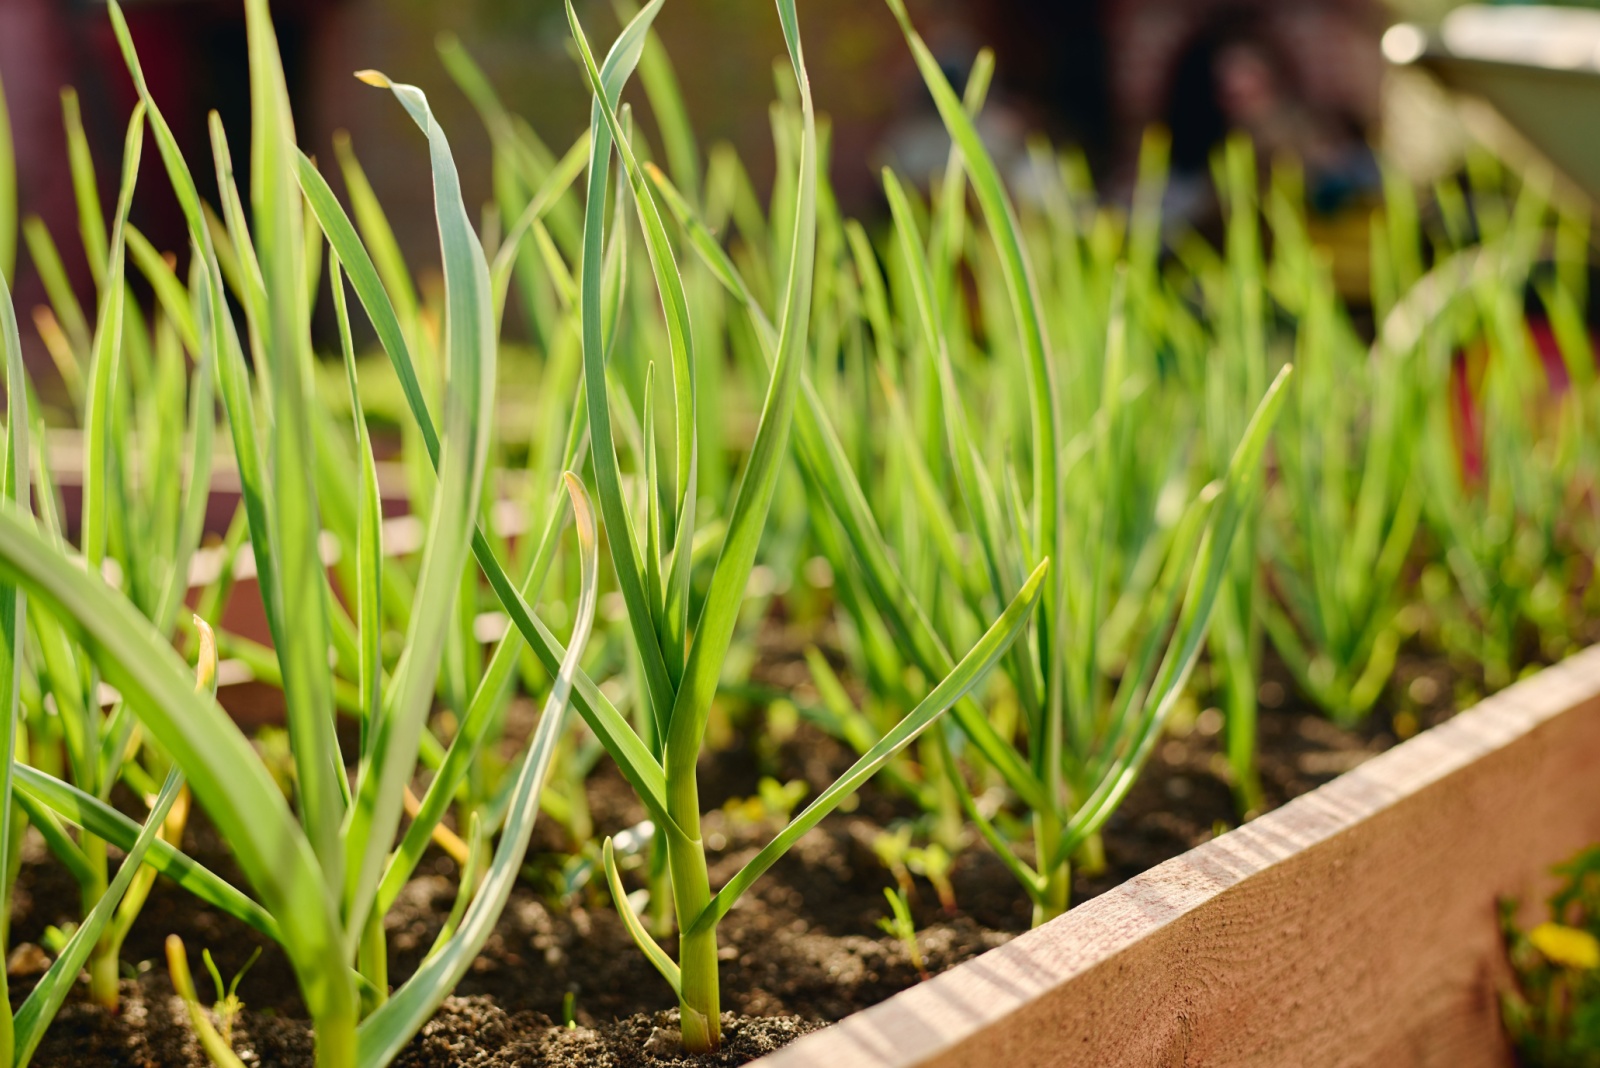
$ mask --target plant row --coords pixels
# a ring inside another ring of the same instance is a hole
[[[702,154],[653,23],[663,0],[623,12],[622,32],[601,56],[568,6],[576,70],[594,99],[588,130],[562,152],[507,110],[459,43],[442,42],[441,60],[482,117],[493,146],[493,203],[467,205],[448,141],[421,91],[368,71],[420,130],[436,204],[438,285],[409,265],[348,140],[323,162],[298,147],[266,0],[247,0],[252,112],[246,181],[214,116],[209,160],[186,158],[146,85],[119,7],[109,14],[138,92],[109,218],[73,96],[64,97],[70,168],[96,301],[79,304],[52,234],[34,218],[19,229],[50,304],[31,311],[60,388],[29,380],[9,291],[0,296],[7,385],[0,541],[0,860],[7,916],[25,834],[36,833],[81,888],[81,916],[20,1008],[0,1010],[0,1062],[25,1065],[83,970],[95,1001],[117,1005],[120,947],[158,876],[276,941],[295,970],[323,1066],[384,1065],[396,1056],[473,964],[522,872],[535,819],[557,822],[571,844],[563,891],[607,888],[631,935],[679,999],[684,1046],[702,1052],[720,1044],[719,922],[774,862],[874,777],[924,815],[880,844],[887,865],[940,877],[959,849],[992,849],[1042,923],[1068,908],[1074,868],[1103,864],[1102,834],[1176,715],[1215,698],[1241,815],[1258,810],[1257,699],[1268,649],[1330,718],[1354,726],[1381,703],[1405,647],[1449,657],[1471,684],[1492,688],[1575,647],[1595,606],[1600,402],[1587,311],[1589,221],[1537,176],[1511,176],[1487,156],[1427,199],[1392,175],[1371,223],[1370,294],[1352,304],[1312,230],[1293,161],[1262,162],[1237,138],[1216,154],[1220,241],[1164,221],[1166,138],[1148,136],[1130,204],[1098,199],[1080,159],[1035,143],[1022,170],[1003,174],[977,132],[994,65],[983,52],[959,94],[898,4],[889,0],[951,141],[939,174],[882,176],[887,219],[873,228],[842,215],[831,192],[828,123],[815,112],[793,0],[776,0],[788,54],[771,114],[777,178],[766,201],[726,145]],[[782,828],[725,884],[710,883],[698,770],[728,730],[770,731],[781,707],[836,738],[856,759],[802,807],[800,789],[765,783],[760,805]],[[405,982],[391,985],[384,920],[430,847],[455,859],[459,893],[436,944]],[[215,700],[219,656],[282,690],[287,757],[245,735]],[[782,693],[759,681],[764,629],[779,614],[808,629],[810,685]],[[649,819],[596,843],[584,783],[603,758],[615,763]],[[166,255],[127,221],[140,182],[176,193],[190,244]],[[221,830],[250,886],[234,887],[181,851],[191,802]],[[195,993],[181,942],[168,961],[204,1050],[218,1065],[240,1063]],[[49,428],[81,427],[81,513],[63,509]],[[235,470],[241,501],[226,536],[202,548],[214,470]],[[221,626],[241,576],[254,576],[270,643]],[[507,761],[508,708],[522,694],[541,706],[533,736]],[[651,115],[648,133],[621,97],[636,73]],[[396,486],[407,501],[411,538],[383,518]],[[0,215],[0,275],[11,276],[10,220]],[[330,323],[337,352],[317,353],[313,322]],[[891,895],[893,932],[910,928],[904,898]]]

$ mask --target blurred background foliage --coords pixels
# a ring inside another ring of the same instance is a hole
[[[1449,0],[916,0],[907,6],[958,88],[982,45],[996,50],[996,79],[980,131],[1004,170],[1025,170],[1030,134],[1080,147],[1107,198],[1129,198],[1143,129],[1161,123],[1175,131],[1169,211],[1202,221],[1217,217],[1206,160],[1230,127],[1250,131],[1266,159],[1286,150],[1307,159],[1312,203],[1334,217],[1351,202],[1378,199],[1368,142],[1414,181],[1428,182],[1458,166],[1465,140],[1457,107],[1418,73],[1387,71],[1378,46],[1383,29],[1397,18],[1436,22]],[[435,54],[441,35],[457,38],[481,65],[513,114],[537,116],[539,135],[555,147],[568,145],[584,126],[587,103],[560,5],[552,0],[284,0],[273,8],[298,128],[309,152],[331,159],[336,132],[347,131],[391,217],[403,252],[427,281],[437,260],[426,174],[404,117],[361,89],[349,73],[359,66],[395,72],[429,92],[461,162],[468,204],[490,200],[489,138]],[[886,8],[853,0],[809,0],[806,11],[818,108],[829,120],[832,183],[844,213],[868,220],[887,216],[876,169],[887,162],[917,180],[942,165],[948,140]],[[134,94],[115,53],[102,4],[88,0],[8,0],[0,6],[0,62],[21,156],[20,216],[36,215],[57,234],[74,225],[71,192],[59,178],[65,154],[58,95],[64,85],[78,87],[90,144],[98,159],[113,158]],[[763,191],[771,183],[771,134],[765,110],[782,41],[763,7],[743,0],[673,0],[657,23],[702,145],[730,143]],[[135,0],[127,9],[136,44],[148,56],[152,89],[187,152],[204,152],[207,110],[216,108],[231,139],[243,138],[249,111],[242,7],[226,0]],[[182,220],[169,194],[154,184],[136,200],[133,222],[160,248],[183,248]],[[597,27],[616,23],[621,10],[610,0],[584,0],[579,16]],[[44,300],[39,280],[24,266],[17,285],[19,308]],[[88,266],[69,252],[66,266],[76,288],[90,291]],[[654,144],[649,108],[638,109]]]

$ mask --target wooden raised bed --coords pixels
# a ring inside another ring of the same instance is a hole
[[[1551,866],[1600,839],[1600,652],[1599,645],[1532,677],[1278,809],[1106,892],[1047,925],[756,1062],[765,1068],[959,1066],[1296,1066],[1509,1066],[1514,1062],[1499,1023],[1498,994],[1508,981],[1496,913],[1498,898],[1516,896],[1541,908]]]

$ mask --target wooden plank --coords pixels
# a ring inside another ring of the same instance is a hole
[[[1250,824],[1169,861],[1030,933],[757,1062],[766,1068],[879,1068],[1058,1065],[1113,1066],[1434,1066],[1502,1068],[1512,1063],[1498,1020],[1497,993],[1506,980],[1495,909],[1499,897],[1539,898],[1550,889],[1549,867],[1600,838],[1600,651],[1600,645],[1538,674]]]

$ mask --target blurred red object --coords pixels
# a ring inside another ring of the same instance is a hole
[[[80,299],[92,308],[92,283],[78,236],[77,208],[68,174],[61,94],[69,86],[77,91],[86,134],[95,160],[102,201],[109,212],[126,126],[137,97],[114,36],[106,4],[83,0],[0,0],[0,80],[4,81],[17,155],[19,215],[41,219],[55,240]],[[188,158],[205,195],[212,187],[207,119],[211,108],[218,110],[237,152],[248,127],[248,81],[243,4],[237,0],[124,0],[125,14],[150,88]],[[188,248],[184,225],[155,153],[146,148],[132,222],[159,248],[184,254]],[[271,5],[293,87],[299,42],[306,37],[305,26],[323,10],[323,4],[278,0]],[[46,297],[24,247],[19,252],[16,303],[24,325]],[[47,364],[41,353],[29,351],[36,370]]]
[[[1452,427],[1460,459],[1463,481],[1470,486],[1478,483],[1484,475],[1485,429],[1481,396],[1485,365],[1490,356],[1486,346],[1479,343],[1457,354],[1452,364],[1449,386],[1454,403],[1452,411]],[[1550,323],[1544,318],[1530,316],[1527,326],[1533,351],[1546,377],[1549,390],[1540,403],[1549,406],[1555,405],[1568,389],[1571,379],[1567,363]],[[1592,329],[1588,335],[1591,357],[1600,352]]]

